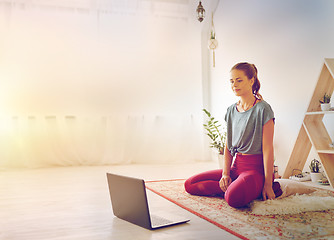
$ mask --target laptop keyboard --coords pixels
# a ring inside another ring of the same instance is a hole
[[[170,220],[154,215],[151,215],[151,221],[153,226],[157,226],[164,225],[172,224],[173,222]]]

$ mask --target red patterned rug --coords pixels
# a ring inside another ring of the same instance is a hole
[[[321,239],[334,239],[334,210],[321,211],[315,212],[307,212],[289,215],[274,215],[262,216],[252,214],[250,208],[235,209],[229,206],[223,198],[215,197],[207,197],[193,196],[185,192],[184,187],[184,180],[167,180],[165,181],[151,181],[145,183],[147,188],[152,191],[167,199],[202,218],[231,233],[243,239]]]

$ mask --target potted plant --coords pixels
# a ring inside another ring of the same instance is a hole
[[[224,152],[226,141],[226,134],[225,125],[223,128],[222,126],[219,122],[219,121],[214,118],[208,110],[204,109],[203,110],[205,114],[206,114],[207,118],[206,122],[203,125],[206,131],[207,136],[211,139],[210,147],[216,149],[218,153],[219,163],[222,167],[222,164]]]
[[[331,95],[329,95],[325,93],[322,99],[320,100],[319,100],[321,104],[321,107],[322,111],[329,111],[331,107],[330,101],[331,99]]]
[[[311,178],[312,182],[317,182],[322,179],[322,173],[320,171],[321,164],[318,160],[314,159],[313,159],[310,164],[309,166],[311,173]]]

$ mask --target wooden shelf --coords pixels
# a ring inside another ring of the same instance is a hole
[[[315,183],[311,181],[307,181],[303,182],[299,182],[307,186],[309,186],[323,189],[327,190],[334,191],[334,189],[329,185],[322,185],[318,183]]]
[[[334,110],[330,110],[332,111],[322,111],[310,112],[306,112],[305,115],[317,115],[330,114],[334,114]]]
[[[331,150],[317,150],[318,153],[332,154],[334,154],[334,149],[329,149]]]
[[[326,111],[321,111],[319,100],[322,98],[325,93],[332,94],[334,90],[334,59],[325,59],[325,61],[307,111],[305,114],[304,119],[292,152],[290,158],[283,175],[283,178],[289,178],[293,173],[293,169],[303,169],[312,146],[314,147],[318,155],[318,157],[328,178],[331,188],[334,188],[334,149],[328,146],[333,143],[322,120],[325,114],[334,114],[334,110]]]

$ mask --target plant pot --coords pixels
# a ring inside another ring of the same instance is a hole
[[[219,168],[222,169],[223,167],[224,155],[223,154],[219,154],[218,152],[218,160]]]
[[[311,174],[311,178],[312,182],[316,183],[323,178],[323,174],[319,172],[317,173],[313,172],[309,173]]]
[[[321,110],[324,111],[329,111],[331,107],[331,104],[329,103],[325,103],[321,104]]]

